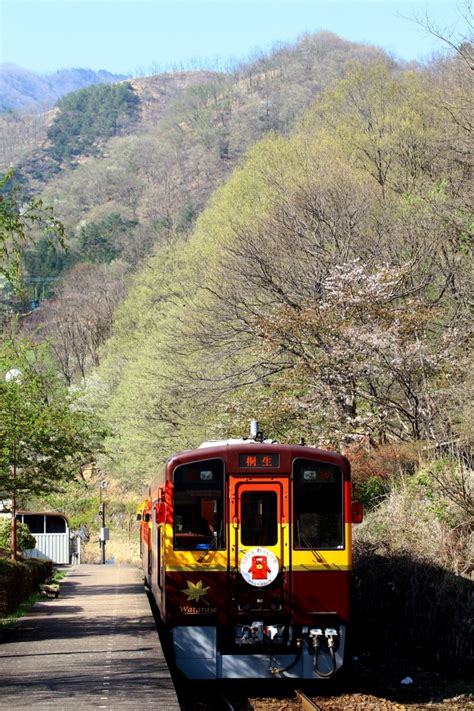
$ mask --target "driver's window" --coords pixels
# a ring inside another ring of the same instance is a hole
[[[184,550],[218,548],[224,548],[225,544],[224,535],[224,468],[221,460],[207,460],[179,467],[174,471],[174,549],[179,550]]]

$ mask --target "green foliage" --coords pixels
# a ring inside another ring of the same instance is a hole
[[[81,227],[79,233],[79,246],[80,256],[82,260],[94,263],[109,263],[121,254],[123,241],[138,224],[136,220],[129,220],[124,218],[118,213],[112,213],[99,222],[91,222]]]
[[[3,342],[0,351],[0,371],[3,375],[0,381],[0,498],[11,498],[13,494],[25,496],[29,494],[60,490],[64,482],[73,479],[78,474],[80,466],[91,460],[100,447],[105,431],[80,402],[78,395],[66,389],[51,371],[41,350],[29,344],[13,344]],[[5,374],[13,369],[20,371],[19,376],[6,382]]]
[[[28,499],[29,508],[33,510],[50,510],[67,512],[68,519],[71,530],[77,530],[84,526],[88,529],[97,527],[99,523],[99,482],[84,481],[81,477],[76,480],[68,482],[67,488],[60,492],[41,493]]]
[[[30,291],[34,288],[30,285],[34,283],[48,295],[52,290],[50,284],[50,280],[55,280],[74,264],[78,257],[72,251],[68,250],[59,249],[49,239],[43,238],[37,241],[33,249],[29,249],[24,252],[22,257],[24,268],[26,272],[25,280],[25,284],[30,286]]]
[[[422,74],[395,71],[388,61],[355,66],[318,101],[296,135],[288,139],[271,134],[254,147],[243,164],[209,203],[188,243],[180,239],[155,252],[118,314],[101,375],[105,391],[97,389],[117,436],[113,443],[123,478],[129,470],[139,479],[170,451],[217,435],[246,432],[250,413],[271,424],[271,435],[287,441],[303,434],[307,440],[339,446],[362,436],[375,443],[444,438],[452,426],[453,399],[463,392],[467,369],[468,271],[465,256],[459,257],[459,238],[471,224],[466,210],[458,209],[469,189],[467,174],[449,159],[459,132],[439,106],[441,86],[430,87]],[[384,461],[370,463],[391,473],[414,463],[405,463],[386,450]],[[376,471],[365,475],[363,495],[372,500],[378,488]],[[192,107],[195,122],[201,126],[203,115],[194,91]],[[211,93],[206,102],[214,107]]]
[[[369,509],[362,525],[356,527],[355,534],[357,545],[368,546],[383,552],[406,555],[442,566],[456,575],[469,575],[472,564],[472,532],[474,525],[474,495],[471,472],[461,461],[432,459],[422,466],[414,474],[394,476],[382,482],[384,487],[383,497],[369,502]],[[359,489],[363,495],[367,489],[359,484]],[[373,484],[369,480],[361,484]]]
[[[388,488],[387,482],[380,478],[372,476],[362,481],[355,481],[353,484],[353,499],[363,503],[365,510],[369,510],[378,505],[385,496],[387,494]]]
[[[98,407],[103,400],[105,384],[109,379],[116,385],[113,402],[108,414],[116,432],[128,432],[126,438],[109,441],[107,445],[115,463],[106,462],[108,468],[113,466],[116,479],[126,478],[140,489],[145,480],[148,468],[156,465],[157,457],[156,439],[148,437],[149,425],[140,413],[147,418],[152,411],[154,425],[163,437],[173,437],[173,412],[177,404],[172,394],[163,392],[162,385],[174,370],[172,329],[176,318],[183,314],[186,293],[193,287],[188,281],[188,268],[187,255],[182,241],[163,247],[155,257],[149,261],[149,268],[132,290],[133,298],[127,305],[118,309],[119,324],[109,345],[109,356],[101,369],[105,382],[101,382],[98,389],[93,392],[94,384],[89,385],[91,397]],[[129,346],[131,338],[141,347],[135,352]],[[166,351],[170,354],[170,358],[156,358],[156,354]],[[131,478],[129,468],[141,459]]]
[[[17,521],[16,530],[17,528],[17,549],[20,551],[35,548],[36,544],[36,539],[31,535],[28,525],[20,521]],[[11,517],[6,518],[2,517],[0,520],[0,550],[8,551],[10,549],[11,541]]]
[[[176,228],[177,233],[184,232],[190,228],[194,223],[196,219],[198,212],[196,206],[189,202],[184,204],[180,211],[177,221]]]
[[[443,109],[446,87],[454,79],[452,64],[405,72],[378,51],[352,45],[326,33],[301,38],[295,47],[282,47],[205,84],[187,88],[159,121],[146,133],[109,142],[102,161],[86,161],[47,189],[49,202],[55,201],[90,260],[127,259],[136,245],[135,264],[144,256],[154,240],[158,245],[117,316],[99,374],[90,380],[91,395],[104,407],[115,434],[111,444],[116,475],[140,481],[171,449],[196,443],[201,437],[246,431],[250,412],[269,424],[272,434],[287,442],[303,434],[307,440],[338,446],[361,436],[376,444],[389,440],[439,439],[459,431],[460,411],[468,424],[466,399],[469,284],[466,234],[470,224],[467,154],[461,124]],[[226,185],[210,200],[190,240],[185,236],[211,191],[239,160],[241,164]],[[104,215],[112,213],[141,224],[124,232],[109,230]],[[293,136],[294,122],[315,102]],[[267,131],[267,136],[242,160],[244,152]],[[458,106],[465,106],[468,94],[458,90]],[[58,319],[60,338],[64,333],[63,321]]]
[[[453,456],[449,456],[432,460],[429,464],[420,469],[413,483],[413,490],[416,494],[421,492],[423,496],[429,503],[429,508],[436,520],[452,529],[464,530],[468,536],[474,524],[474,492],[469,474],[461,459],[456,457],[453,452]]]
[[[16,561],[0,558],[0,618],[4,618],[9,615],[38,588],[39,584],[50,578],[52,574],[52,562],[38,559],[26,559],[23,561]],[[8,624],[12,621],[8,619],[4,621]]]
[[[52,143],[51,155],[60,162],[70,161],[80,154],[94,154],[100,142],[120,134],[124,127],[131,124],[137,118],[139,101],[130,84],[126,83],[92,86],[67,95],[58,101],[59,110],[48,132],[48,137]]]
[[[34,229],[41,229],[44,235],[44,244],[50,244],[52,248],[64,248],[64,226],[54,217],[51,209],[44,207],[43,201],[32,197],[28,202],[23,202],[17,186],[15,185],[13,171],[0,178],[0,274],[12,288],[20,293],[23,288],[22,272],[21,268],[22,254],[26,247],[34,242]]]

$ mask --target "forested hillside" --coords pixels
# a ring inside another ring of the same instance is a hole
[[[466,148],[468,135],[462,122],[464,65],[457,59],[424,72],[400,71],[384,60],[365,64],[353,64],[313,105],[292,137],[269,135],[252,150],[244,163],[213,198],[189,239],[176,235],[149,260],[119,311],[96,386],[114,424],[118,470],[141,481],[169,451],[215,435],[243,433],[251,415],[264,420],[271,435],[289,441],[299,437],[339,447],[364,438],[373,443],[453,440],[469,432],[470,260],[469,256],[471,183]],[[455,115],[445,109],[448,101],[457,107]]]
[[[69,232],[69,252],[61,255],[44,237],[24,254],[27,278],[49,298],[26,322],[27,331],[49,341],[66,383],[89,376],[107,390],[108,415],[118,436],[111,444],[122,477],[139,482],[173,447],[190,445],[213,430],[242,431],[250,415],[261,416],[276,437],[306,439],[339,446],[367,437],[369,442],[450,440],[466,431],[468,355],[470,188],[467,153],[470,134],[465,107],[470,86],[467,65],[459,55],[424,68],[401,68],[378,50],[350,44],[324,32],[262,56],[230,73],[186,78],[163,105],[158,99],[174,79],[85,89],[62,99],[49,131],[49,154],[59,165],[59,174],[41,191],[45,204],[52,205]],[[138,269],[133,288],[112,324],[132,271]],[[212,190],[223,185],[203,212]],[[97,375],[90,370],[106,359]]]
[[[101,265],[94,290],[90,278],[87,299],[102,304],[102,273],[113,259],[113,281],[121,271],[123,281],[155,248],[189,233],[213,190],[221,184],[242,159],[247,149],[269,131],[288,134],[322,88],[344,74],[349,60],[369,63],[384,55],[378,50],[348,43],[328,33],[303,37],[297,45],[261,55],[251,63],[237,67],[230,74],[196,73],[159,76],[119,85],[121,93],[132,110],[118,123],[110,120],[110,112],[94,112],[93,107],[99,93],[105,104],[116,95],[110,87],[94,87],[63,98],[49,128],[50,138],[35,157],[22,163],[19,171],[31,187],[39,188],[45,204],[52,205],[68,231],[68,254],[58,254],[44,238],[25,254],[24,264],[32,298],[56,294],[59,299],[46,301],[28,325],[32,328],[40,327],[40,338],[51,338],[61,363],[68,362],[65,374],[67,382],[83,375],[84,359],[91,364],[98,362],[101,339],[95,340],[93,348],[80,336],[63,338],[65,318],[68,332],[77,331],[77,318],[71,325],[62,311],[69,313],[61,294],[72,291],[69,283],[80,289],[80,282],[74,271],[69,273],[63,287],[58,279],[75,265],[85,262]],[[118,129],[114,137],[106,140],[110,128]],[[56,175],[43,184],[50,168]],[[102,340],[110,332],[101,327]]]
[[[466,108],[470,85],[468,65],[460,54],[423,68],[399,66],[377,49],[351,44],[325,32],[260,56],[231,73],[170,77],[84,89],[61,100],[48,130],[48,142],[42,149],[58,168],[42,190],[41,197],[64,223],[68,236],[68,253],[59,252],[46,238],[38,239],[24,254],[25,279],[40,306],[25,322],[25,331],[49,342],[57,364],[68,385],[86,377],[106,396],[106,416],[114,426],[112,470],[136,486],[171,450],[218,432],[241,432],[250,414],[264,419],[273,435],[343,446],[365,438],[368,442],[450,440],[464,435],[468,418],[468,339],[470,195],[468,148],[471,136]],[[117,311],[133,271],[137,271],[129,297]]]

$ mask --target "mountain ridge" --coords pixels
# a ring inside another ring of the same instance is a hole
[[[49,73],[38,73],[11,63],[2,63],[0,67],[0,111],[13,111],[35,113],[44,111],[53,107],[58,98],[66,94],[91,85],[105,83],[113,83],[127,79],[128,75],[114,74],[103,69],[98,71],[78,67],[62,69]]]

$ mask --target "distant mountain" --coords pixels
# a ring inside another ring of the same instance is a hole
[[[94,84],[107,84],[116,82],[129,78],[124,75],[113,74],[104,70],[96,71],[80,68],[64,69],[48,74],[39,74],[13,64],[0,64],[0,110],[9,110],[32,113],[45,111],[53,106],[60,96]]]

